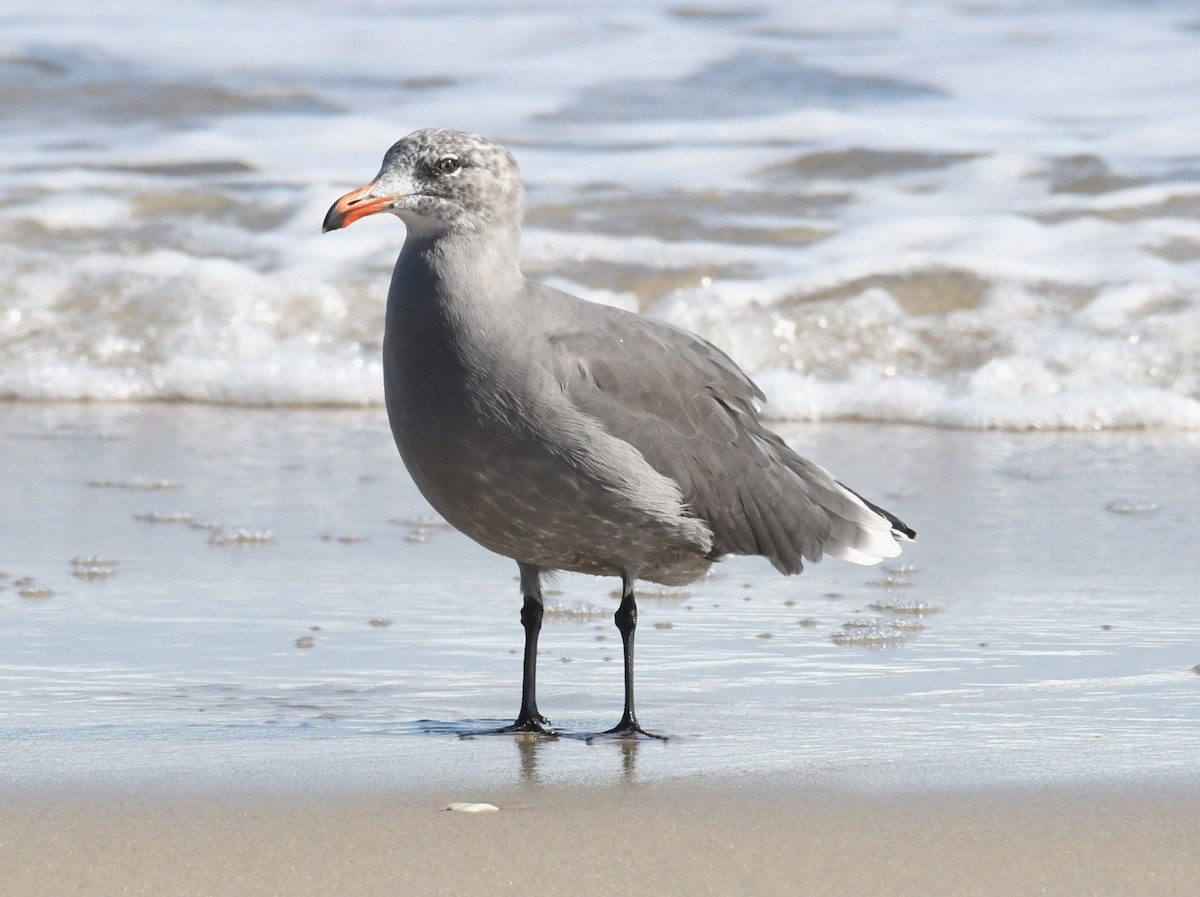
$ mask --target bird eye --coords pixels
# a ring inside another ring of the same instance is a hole
[[[461,162],[457,156],[453,155],[448,155],[439,159],[434,165],[434,169],[438,174],[450,176],[458,174],[462,166]]]

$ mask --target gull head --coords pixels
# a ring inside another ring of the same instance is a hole
[[[386,153],[379,173],[371,182],[340,197],[328,211],[323,227],[324,232],[344,228],[362,217],[385,211],[402,218],[412,235],[436,236],[454,230],[480,230],[498,226],[517,227],[523,214],[524,194],[517,162],[503,146],[472,133],[447,129],[424,129],[412,133],[395,143]]]

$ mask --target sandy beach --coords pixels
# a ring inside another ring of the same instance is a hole
[[[270,894],[447,895],[542,893],[705,895],[751,894],[880,895],[1183,895],[1193,893],[1200,870],[1200,817],[1195,790],[1011,791],[875,797],[765,790],[760,783],[741,788],[726,784],[603,789],[535,789],[487,795],[442,794],[325,799],[238,796],[189,798],[137,794],[5,799],[0,815],[1,894],[140,895]],[[466,797],[490,800],[500,812],[471,814],[444,810],[448,802]]]

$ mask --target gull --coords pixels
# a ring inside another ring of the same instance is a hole
[[[514,723],[500,731],[554,733],[536,702],[537,645],[543,617],[542,576],[555,570],[621,577],[621,599],[614,617],[624,652],[624,711],[610,735],[654,737],[639,725],[634,701],[635,581],[678,586],[694,581],[725,555],[761,555],[786,575],[828,555],[862,565],[896,556],[915,531],[793,450],[760,420],[761,391],[726,354],[709,342],[661,320],[591,302],[524,278],[518,262],[525,193],[516,160],[503,146],[477,135],[443,128],[415,131],[390,147],[374,180],[336,200],[324,220],[325,233],[386,211],[402,219],[408,232],[394,268],[387,300],[383,349],[384,400],[398,452],[421,493],[450,524],[487,549],[517,561],[525,636],[520,710]]]

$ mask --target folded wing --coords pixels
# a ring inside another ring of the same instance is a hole
[[[758,402],[765,396],[729,357],[711,344],[661,321],[602,306],[574,304],[574,324],[549,335],[556,379],[577,410],[594,418],[609,433],[635,447],[655,470],[677,482],[691,513],[708,523],[714,535],[712,558],[728,554],[763,555],[783,573],[800,573],[804,560],[818,561],[826,554],[864,565],[900,554],[900,542],[916,535],[900,520],[844,486],[823,469],[798,455],[760,422]]]

